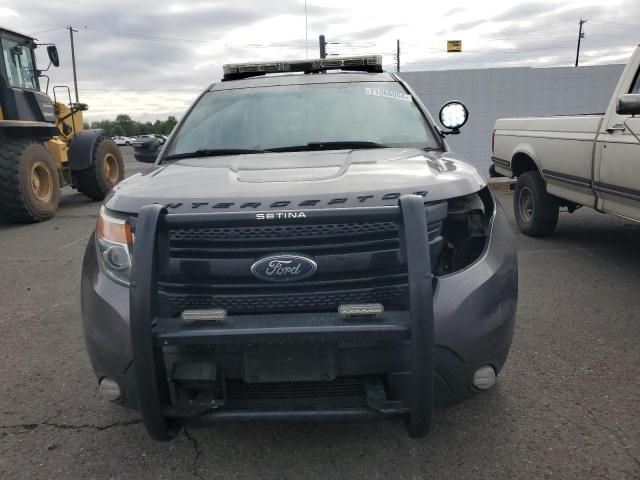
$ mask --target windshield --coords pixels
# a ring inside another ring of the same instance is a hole
[[[12,87],[30,89],[36,89],[36,80],[35,71],[32,60],[32,51],[29,47],[23,46],[14,41],[6,39],[2,39],[2,50],[5,67],[7,74],[8,84]]]
[[[337,143],[364,142],[386,146],[406,146],[422,148],[440,148],[416,104],[398,82],[361,82],[294,85],[237,89],[206,93],[195,106],[176,134],[167,155],[176,155],[205,150],[245,150],[259,151],[333,142]]]

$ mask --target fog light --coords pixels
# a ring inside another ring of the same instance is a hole
[[[100,381],[99,386],[99,392],[103,399],[113,402],[119,400],[121,396],[121,392],[120,388],[117,383],[113,380],[105,377]]]
[[[473,385],[477,388],[481,390],[485,390],[491,388],[495,384],[496,380],[496,372],[492,366],[487,365],[482,367],[481,367],[474,373],[473,380]]]

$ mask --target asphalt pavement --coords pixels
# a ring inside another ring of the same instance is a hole
[[[509,479],[631,479],[640,477],[640,225],[583,208],[574,214],[562,213],[557,233],[549,239],[530,239],[519,235],[520,294],[516,329],[511,354],[495,388],[471,400],[436,413],[432,435],[418,440],[408,438],[400,420],[348,423],[238,423],[187,429],[172,443],[157,443],[149,439],[137,414],[101,400],[85,349],[80,318],[79,282],[83,252],[94,225],[99,205],[66,187],[58,216],[42,224],[16,226],[0,223],[0,333],[0,479],[28,478],[33,479],[127,478],[144,479],[232,478],[253,479],[351,478]],[[497,194],[512,220],[511,193]],[[146,168],[126,156],[128,174]]]

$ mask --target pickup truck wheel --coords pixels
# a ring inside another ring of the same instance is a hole
[[[549,235],[555,230],[557,224],[559,211],[559,205],[557,199],[546,192],[545,184],[540,174],[536,171],[528,171],[519,176],[515,189],[514,196],[514,208],[516,220],[520,231],[524,234],[533,237],[541,237]]]

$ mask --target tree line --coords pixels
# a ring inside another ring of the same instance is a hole
[[[177,122],[176,116],[170,116],[164,121],[158,119],[154,122],[141,122],[133,120],[128,114],[118,114],[115,120],[105,120],[95,121],[90,124],[85,123],[85,128],[97,128],[104,129],[107,136],[136,136],[146,134],[161,134],[168,135],[172,130]]]

